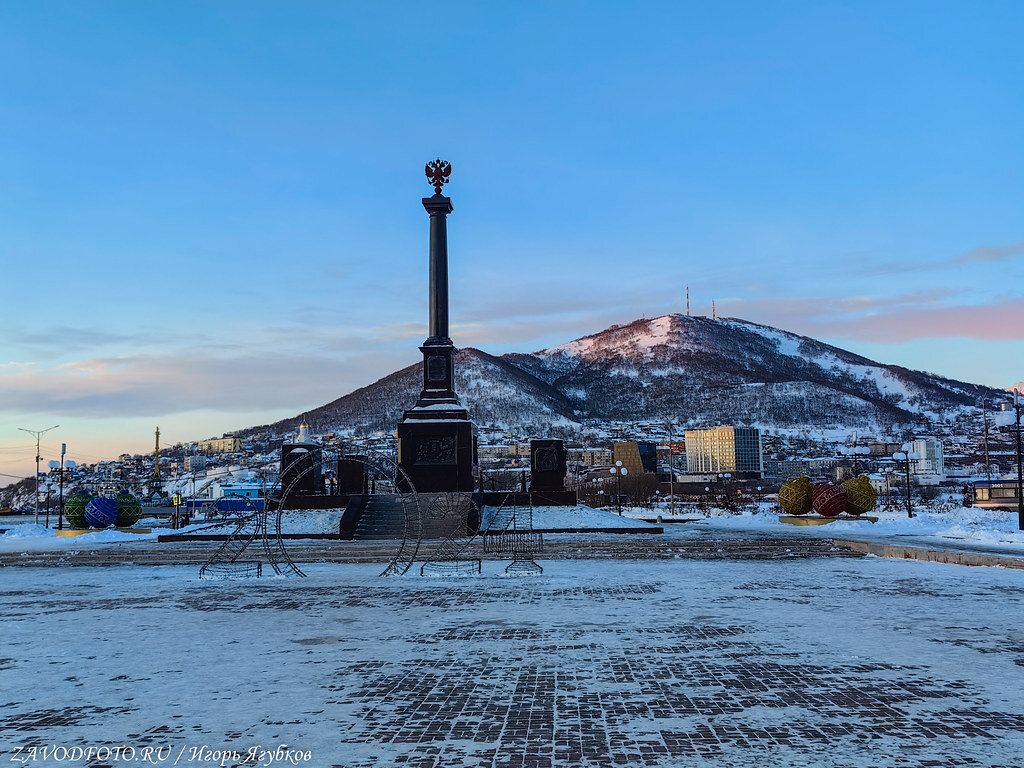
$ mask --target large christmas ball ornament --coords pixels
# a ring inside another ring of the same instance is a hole
[[[862,475],[846,481],[841,485],[847,499],[846,512],[852,515],[859,515],[867,513],[874,509],[877,503],[877,492],[866,476]]]
[[[67,522],[69,527],[75,529],[82,529],[87,527],[87,523],[85,519],[85,509],[89,502],[93,499],[92,495],[86,492],[77,492],[66,499],[64,507],[64,517]]]
[[[812,484],[806,476],[801,476],[789,480],[781,486],[778,496],[779,505],[785,513],[792,515],[803,515],[809,513],[812,508]]]
[[[141,502],[136,497],[129,493],[125,492],[120,492],[115,497],[115,501],[117,508],[117,514],[116,523],[118,527],[129,527],[135,524],[142,516],[143,512]]]
[[[115,499],[107,497],[101,497],[90,500],[85,508],[84,514],[86,522],[90,527],[104,529],[116,522],[118,512],[117,503]]]
[[[826,517],[836,517],[844,511],[847,501],[843,489],[839,486],[827,482],[814,484],[812,495],[812,506],[819,515]]]

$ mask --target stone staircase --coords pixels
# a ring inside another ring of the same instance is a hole
[[[353,539],[360,540],[402,539],[406,536],[405,523],[405,504],[409,505],[408,513],[414,522],[418,506],[422,521],[422,539],[445,539],[451,534],[453,521],[431,519],[430,513],[432,504],[439,494],[418,494],[415,500],[410,499],[403,503],[403,496],[387,494],[372,494],[369,499],[353,535]],[[418,533],[413,528],[407,532],[409,537],[416,538]]]

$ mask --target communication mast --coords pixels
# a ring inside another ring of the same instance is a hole
[[[690,304],[689,287],[687,284],[686,289],[686,312],[688,318],[690,315]]]

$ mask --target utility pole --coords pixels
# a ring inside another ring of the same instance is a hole
[[[911,505],[911,489],[910,485],[911,481],[910,468],[910,458],[908,452],[906,460],[906,501],[908,518],[914,517]]]
[[[989,428],[987,418],[987,404],[983,396],[982,398],[983,422],[984,444],[985,465],[987,481],[991,487],[991,466],[989,454]]]
[[[1016,442],[1017,464],[1017,491],[1018,513],[1018,524],[1019,530],[1024,531],[1024,465],[1022,465],[1021,409],[1019,389],[1014,389],[1014,402],[1016,421]]]
[[[59,484],[60,484],[59,499],[58,530],[62,530],[64,507],[64,460],[66,452],[66,443],[61,443],[60,471]]]
[[[24,428],[18,428],[19,430],[35,435],[37,447],[35,460],[36,462],[34,503],[34,523],[38,526],[39,518],[39,473],[40,451],[40,443],[41,435],[59,427],[59,424],[52,427],[41,430],[32,430]]]
[[[669,434],[669,458],[670,480],[670,515],[674,516],[675,503],[674,488],[674,467],[673,463],[674,449],[674,433],[673,424],[670,422],[668,426]]]

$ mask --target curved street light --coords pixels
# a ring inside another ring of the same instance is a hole
[[[611,474],[616,475],[617,485],[617,505],[618,515],[622,516],[621,493],[621,477],[627,475],[628,475],[628,469],[622,466],[622,460],[616,461],[616,465],[610,469]]]
[[[911,479],[910,466],[911,461],[922,459],[920,452],[909,451],[910,444],[903,444],[903,450],[893,454],[893,460],[904,462],[906,475],[906,505],[908,518],[912,518],[915,516],[912,510],[911,501],[911,494],[910,483]]]

